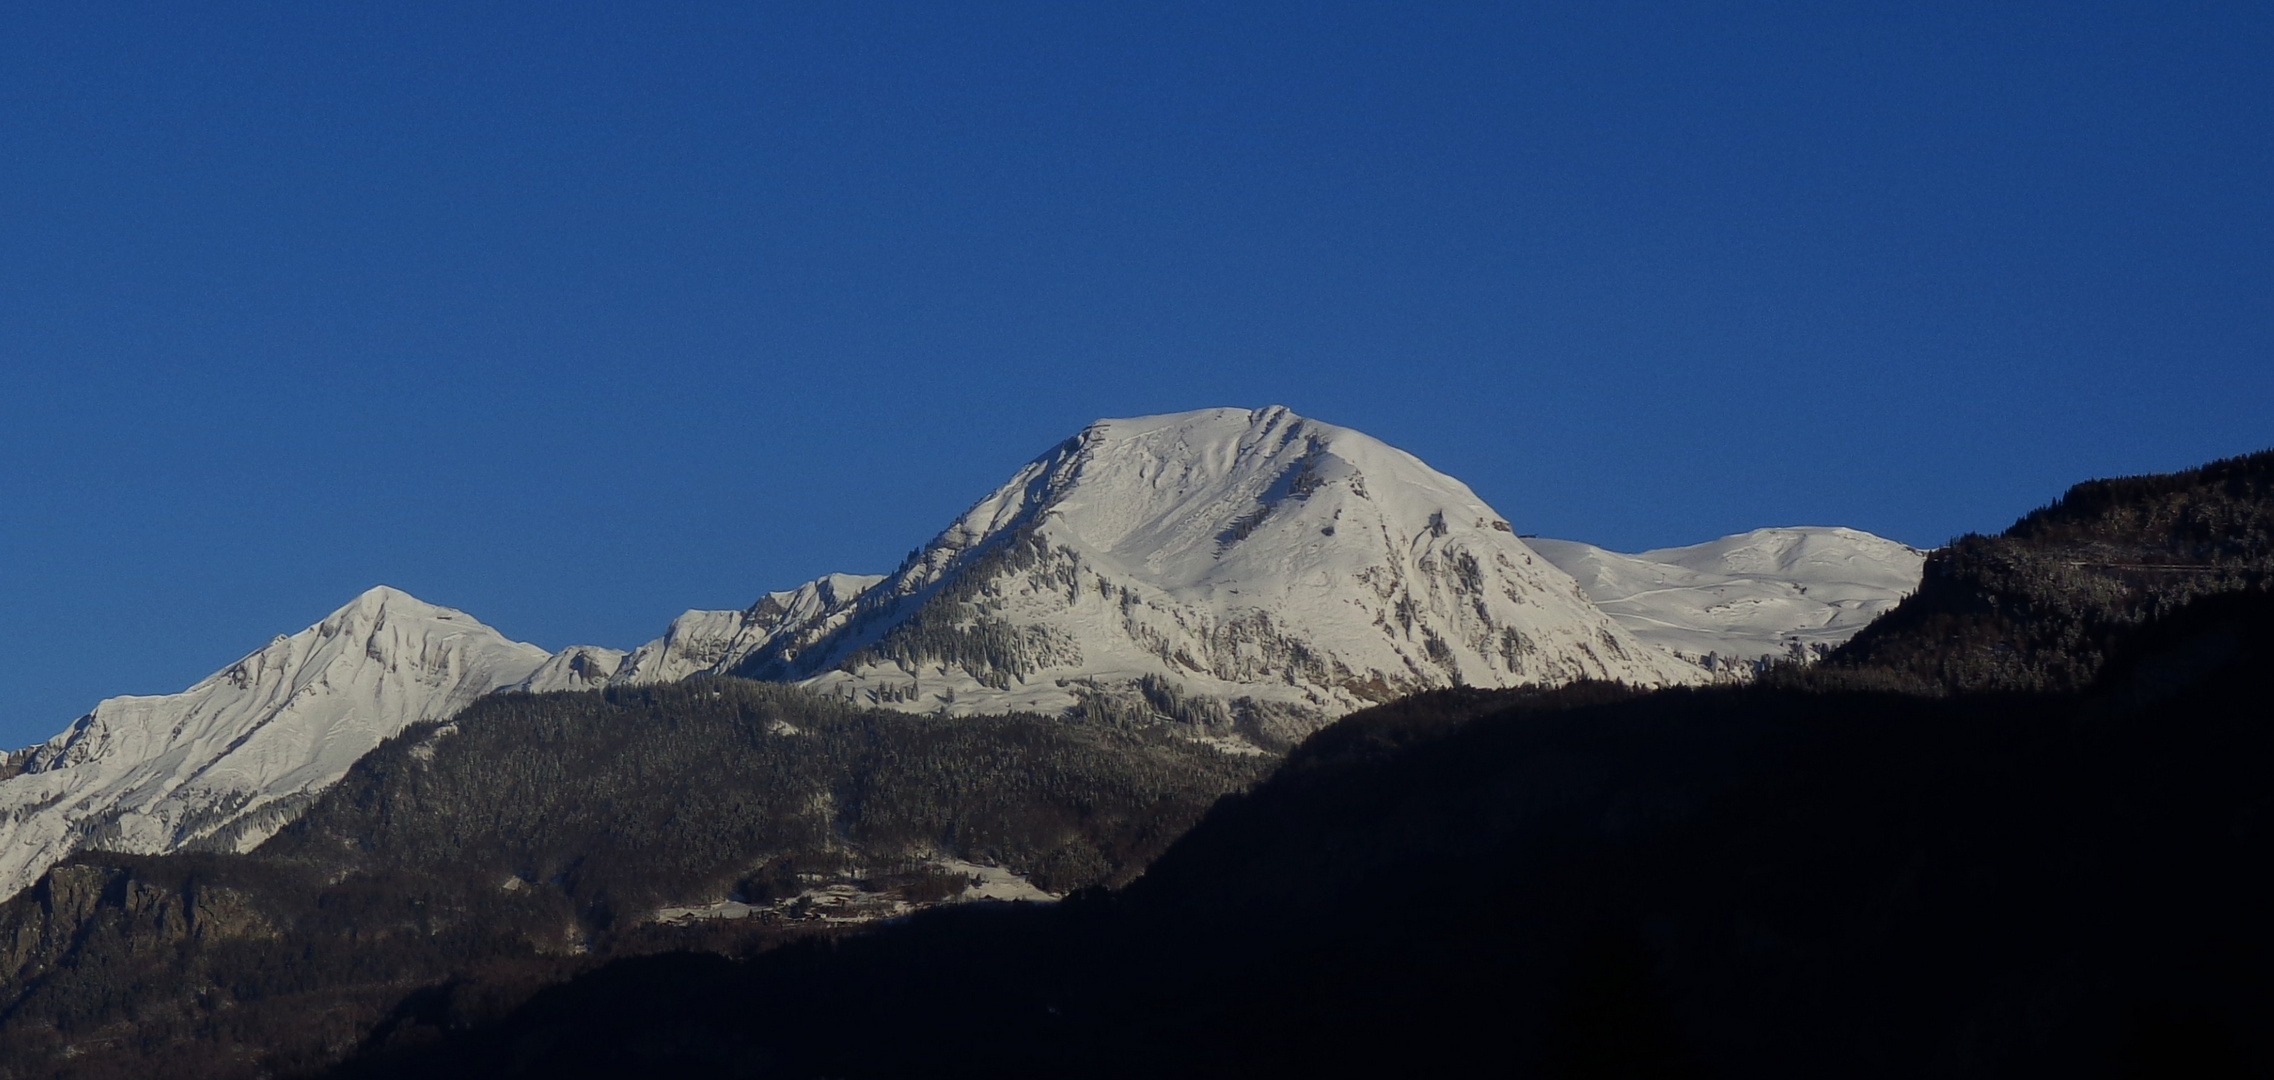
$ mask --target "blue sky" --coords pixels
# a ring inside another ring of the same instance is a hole
[[[63,4],[11,11],[0,41],[0,635],[16,677],[0,680],[0,741],[36,742],[108,694],[170,692],[385,581],[544,645],[637,643],[686,606],[729,607],[828,570],[882,571],[1022,462],[1095,417],[1269,402],[1375,434],[1462,478],[1525,530],[1639,550],[1775,523],[1851,524],[1922,545],[2002,525],[2079,478],[2166,469],[2274,445],[2274,19],[2265,5],[1333,5],[927,5],[247,4]]]

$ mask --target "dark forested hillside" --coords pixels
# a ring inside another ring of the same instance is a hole
[[[2259,865],[2274,834],[2274,799],[2262,782],[2274,745],[2274,598],[2244,592],[2197,602],[2117,638],[2101,680],[2078,694],[1944,697],[1754,687],[1641,695],[1591,686],[1544,694],[1435,694],[1357,716],[1313,738],[1265,785],[1222,802],[1131,888],[1028,911],[940,911],[870,935],[799,945],[740,962],[681,955],[617,963],[536,997],[507,1020],[411,1051],[365,1055],[347,1076],[1470,1075],[1570,1077],[2265,1076],[2274,1065],[2274,887]]]
[[[739,952],[829,927],[796,907],[739,920],[659,926],[651,918],[663,904],[700,905],[734,896],[760,906],[825,886],[917,903],[953,895],[966,883],[931,864],[938,856],[1006,867],[1053,891],[1127,882],[1221,795],[1249,784],[1263,769],[1260,759],[1229,756],[1160,728],[1028,717],[933,718],[861,709],[786,687],[723,679],[602,693],[505,696],[483,700],[446,724],[416,726],[367,757],[298,822],[251,854],[152,857],[83,853],[0,909],[0,1076],[283,1075],[318,1067],[370,1038],[481,1016],[603,957],[684,946]]]
[[[2170,474],[2089,481],[2077,485],[2052,504],[2027,515],[1997,537],[1969,534],[1930,554],[1919,591],[1838,650],[1806,678],[1821,683],[1863,681],[1934,692],[1978,690],[2070,690],[2090,683],[2119,635],[2197,596],[2266,585],[2274,568],[2274,450]]]
[[[554,884],[600,929],[669,901],[724,896],[748,871],[776,859],[818,860],[819,868],[880,864],[940,853],[1009,866],[1052,892],[1128,881],[1221,793],[1243,786],[1266,768],[1261,761],[1212,751],[1163,727],[1074,723],[1037,716],[947,718],[860,709],[794,688],[735,679],[702,680],[597,694],[508,696],[481,702],[448,725],[416,729],[358,766],[313,812],[263,847],[263,856],[376,870],[401,864],[479,867],[495,878]]]

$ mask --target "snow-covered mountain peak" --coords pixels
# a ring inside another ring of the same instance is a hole
[[[1918,586],[1926,552],[1863,531],[1836,527],[1784,527],[1752,530],[1700,544],[1623,554],[1572,541],[1533,540],[1533,549],[1572,575],[1600,607],[1640,638],[1720,676],[1746,676],[1768,661],[1819,656],[1854,634]]]
[[[893,588],[912,592],[945,575],[988,542],[1027,528],[1185,599],[1202,599],[1245,580],[1255,587],[1271,587],[1350,547],[1348,542],[1324,543],[1350,527],[1375,537],[1391,519],[1424,526],[1432,539],[1487,529],[1511,535],[1510,526],[1463,484],[1405,453],[1357,431],[1301,417],[1280,405],[1254,410],[1223,408],[1097,422],[1028,465],[968,511],[922,552],[922,564],[894,577]]]
[[[664,635],[628,653],[610,680],[612,685],[638,685],[676,681],[698,673],[728,671],[759,650],[782,644],[785,637],[812,636],[836,627],[862,592],[883,580],[882,576],[832,573],[789,590],[769,592],[743,611],[690,609],[674,619]]]
[[[758,677],[801,679],[904,708],[1059,710],[1110,686],[1271,704],[1318,720],[1409,690],[1453,684],[1508,685],[1597,677],[1657,684],[1695,679],[1697,670],[1634,641],[1588,602],[1568,576],[1532,555],[1507,522],[1463,484],[1364,434],[1275,408],[1218,409],[1096,422],[1028,464],[957,519],[894,574],[861,595],[833,632],[783,634],[737,668]]]
[[[50,741],[15,756],[16,772],[0,782],[0,897],[14,893],[59,859],[86,846],[145,853],[203,847],[245,850],[278,829],[367,751],[411,723],[448,716],[484,692],[525,678],[549,657],[543,648],[510,640],[469,615],[382,586],[365,592],[309,628],[274,640],[178,694],[109,698]]]
[[[488,628],[463,611],[430,603],[398,588],[382,584],[367,589],[325,618],[318,626],[372,625],[388,619],[427,623],[448,623],[461,626]]]
[[[1638,558],[1716,574],[1863,583],[1906,591],[1916,587],[1925,552],[1893,540],[1852,528],[1821,526],[1761,528],[1694,545],[1650,550],[1639,553]]]
[[[1049,532],[1114,558],[1120,565],[1175,590],[1217,581],[1257,580],[1341,547],[1312,541],[1311,534],[1347,527],[1352,513],[1375,525],[1385,521],[1436,522],[1433,534],[1489,528],[1500,518],[1461,483],[1362,433],[1300,417],[1279,406],[1256,411],[1216,410],[1097,424],[1083,461],[1055,506]]]
[[[750,619],[801,623],[840,607],[883,579],[883,575],[866,575],[831,573],[792,589],[766,593],[744,613]]]
[[[556,653],[521,681],[508,686],[504,690],[536,693],[591,690],[606,686],[618,672],[627,653],[622,650],[592,645],[570,645]]]

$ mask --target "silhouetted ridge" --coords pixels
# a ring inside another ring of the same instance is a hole
[[[1516,1076],[1911,1077],[2262,1075],[2274,1064],[2274,891],[2259,868],[2274,814],[2261,774],[2274,753],[2274,596],[2211,597],[2116,638],[2106,681],[2083,694],[1920,696],[1746,688],[1630,694],[1579,688],[1548,696],[1442,692],[1359,713],[1312,737],[1268,783],[1224,800],[1129,889],[1026,912],[941,911],[863,938],[789,948],[735,965],[668,955],[610,967],[546,993],[503,1023],[357,1062],[351,1076],[1001,1076],[1455,1075],[1490,1068]],[[2153,694],[2132,694],[2143,672],[2163,672]]]
[[[2171,474],[2096,480],[2076,485],[2054,503],[2028,514],[1998,537],[1969,534],[1930,554],[1919,590],[1831,655],[1815,672],[1786,679],[1814,685],[1874,685],[1934,692],[2077,689],[2093,681],[2116,638],[2142,622],[2199,596],[2266,587],[2274,561],[2274,451],[2266,451]]]

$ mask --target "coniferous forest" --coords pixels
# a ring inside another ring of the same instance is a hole
[[[945,899],[968,887],[938,857],[1009,867],[1049,892],[1125,884],[1223,794],[1247,786],[1263,769],[1260,758],[1229,755],[1161,729],[1030,716],[946,718],[863,710],[793,688],[733,679],[577,694],[509,695],[485,699],[446,724],[417,725],[369,756],[301,818],[250,855],[76,856],[0,911],[0,1075],[143,1075],[157,1061],[168,1075],[289,1075],[315,1069],[363,1045],[412,999],[460,1018],[486,1015],[530,989],[615,956],[690,947],[733,954],[843,927],[826,912],[788,909],[732,920],[652,921],[658,907],[732,897],[762,906],[836,884],[879,905]]]
[[[0,910],[0,1076],[748,1076],[1470,1074],[1559,1077],[2263,1076],[2274,1070],[2274,894],[2259,866],[2274,839],[2274,592],[2274,452],[2172,475],[2086,483],[1997,536],[1967,536],[1932,555],[1920,592],[1817,666],[1774,669],[1748,685],[1643,693],[1615,685],[1420,694],[1345,717],[1273,761],[1221,753],[1171,723],[1126,716],[942,718],[861,710],[786,687],[728,678],[581,694],[503,695],[390,742],[251,855],[77,856]],[[958,903],[965,864],[1009,867],[1062,899],[1054,903]],[[833,887],[892,915],[854,923],[788,901]],[[751,914],[657,921],[657,910],[723,897]]]
[[[2199,596],[2265,587],[2274,568],[2274,452],[2263,452],[2173,474],[2098,480],[2076,485],[2060,499],[2023,517],[1998,537],[1969,534],[1930,554],[1918,593],[1842,647],[1816,674],[1869,673],[1914,692],[2074,690],[2088,684],[2120,639],[2134,628]]]

